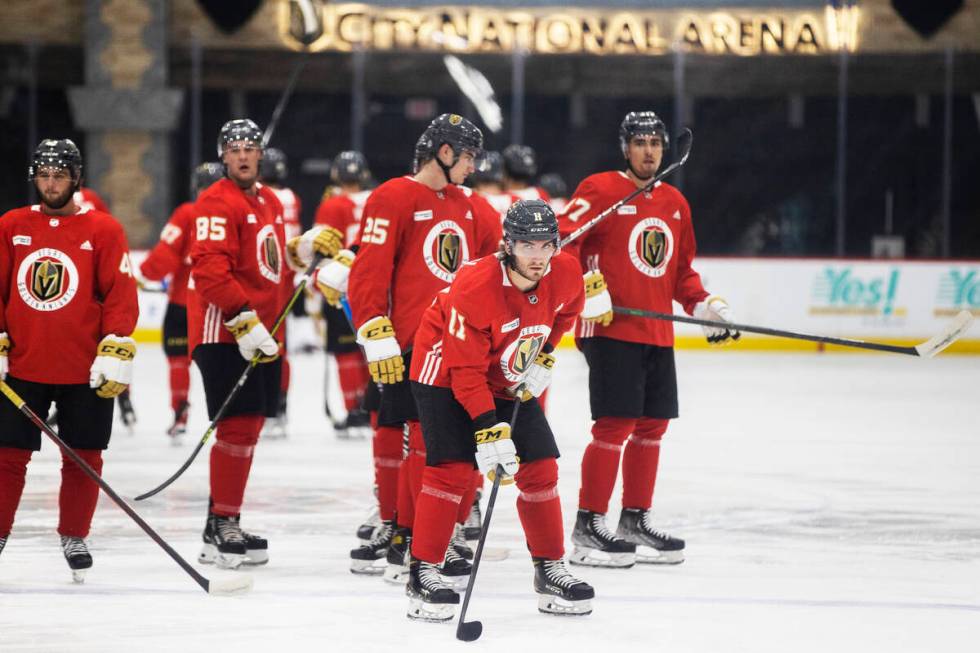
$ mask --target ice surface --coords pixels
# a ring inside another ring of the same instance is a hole
[[[677,567],[638,566],[630,570],[571,569],[597,587],[593,615],[583,618],[545,616],[537,613],[531,566],[514,508],[515,489],[502,489],[487,545],[510,549],[508,560],[483,564],[468,617],[484,622],[484,636],[472,645],[455,641],[454,627],[408,622],[404,593],[377,578],[355,577],[348,572],[348,550],[372,500],[370,442],[336,440],[323,412],[323,355],[294,355],[288,440],[260,442],[246,498],[243,526],[270,538],[271,563],[254,571],[255,590],[242,598],[210,597],[103,495],[89,540],[95,562],[84,585],[73,585],[55,535],[59,468],[57,450],[48,440],[33,460],[12,536],[0,559],[0,651],[85,651],[390,651],[494,650],[730,652],[737,651],[968,651],[980,640],[980,360],[947,354],[928,361],[889,355],[753,354],[679,351],[678,362],[682,418],[673,423],[664,441],[655,505],[658,527],[687,540],[687,562]],[[142,346],[133,397],[139,419],[134,437],[118,426],[106,459],[105,478],[123,496],[134,497],[173,473],[206,428],[199,379],[193,378],[190,432],[178,449],[163,434],[170,421],[165,361],[159,347]],[[574,521],[581,453],[589,438],[586,364],[576,351],[560,350],[549,412],[562,449],[560,486],[567,529]],[[167,491],[135,507],[179,552],[195,565],[206,510],[208,451]],[[619,518],[617,488],[609,521]],[[234,573],[199,567],[208,576]]]

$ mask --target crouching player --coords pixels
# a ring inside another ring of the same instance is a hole
[[[584,307],[584,291],[581,268],[575,258],[559,252],[557,218],[545,201],[531,200],[514,203],[505,216],[503,252],[463,266],[449,290],[440,293],[425,313],[416,336],[410,376],[418,408],[427,454],[421,489],[417,501],[407,593],[410,599],[409,618],[433,621],[452,620],[459,597],[438,571],[453,531],[461,499],[472,485],[474,465],[491,478],[500,464],[505,472],[501,483],[516,483],[519,493],[516,505],[535,567],[534,584],[540,611],[559,614],[590,614],[594,588],[569,574],[564,563],[564,537],[557,483],[558,445],[536,398],[548,386],[555,359],[550,352]],[[516,392],[521,392],[523,403],[514,424],[510,424]]]

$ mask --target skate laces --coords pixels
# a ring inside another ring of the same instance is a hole
[[[451,549],[452,545],[467,546],[462,526],[457,523],[454,532],[451,543]]]
[[[443,565],[446,566],[458,561],[465,560],[462,556],[458,554],[453,545],[451,541],[446,551]]]
[[[665,541],[672,539],[670,535],[662,531],[655,529],[652,524],[652,511],[646,511],[641,518],[640,521],[641,528],[655,537]]]
[[[482,524],[482,517],[478,498],[474,502],[465,523],[465,527],[480,527]]]
[[[215,530],[221,540],[230,543],[245,543],[244,535],[238,523],[234,518],[226,517],[215,517]]]
[[[89,555],[89,552],[83,539],[79,537],[67,536],[61,536],[61,544],[65,557],[73,557],[79,555]],[[5,538],[1,538],[3,543],[5,543]],[[0,543],[0,549],[2,549],[2,543]]]
[[[437,566],[426,562],[420,562],[418,575],[420,585],[430,591],[441,589],[445,586]]]
[[[563,588],[567,589],[581,582],[570,573],[565,566],[563,560],[546,560],[541,563],[543,566],[545,574],[549,581]]]
[[[376,530],[373,538],[372,538],[367,546],[373,548],[386,543],[390,541],[392,533],[392,526],[391,522],[382,522],[381,527]]]
[[[592,513],[590,521],[590,525],[592,529],[598,537],[606,541],[614,541],[620,539],[607,526],[604,519],[604,515],[597,513]]]

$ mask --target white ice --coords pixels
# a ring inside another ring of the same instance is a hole
[[[593,615],[584,618],[547,616],[537,613],[531,566],[518,523],[512,487],[501,490],[487,546],[509,549],[508,559],[483,563],[468,617],[484,622],[484,637],[469,645],[454,640],[454,626],[409,622],[403,590],[348,572],[348,552],[372,499],[370,442],[335,439],[322,410],[323,355],[294,355],[288,440],[260,442],[246,498],[243,525],[271,540],[271,564],[254,570],[255,590],[239,598],[209,597],[120,510],[103,495],[89,540],[96,564],[83,585],[73,585],[56,539],[59,457],[48,440],[32,463],[12,536],[0,559],[0,651],[390,651],[495,650],[723,652],[744,651],[973,651],[980,640],[980,363],[975,357],[943,355],[931,361],[887,355],[760,354],[680,351],[677,356],[682,417],[673,423],[664,442],[655,505],[658,526],[687,540],[687,562],[677,567],[638,566],[629,570],[571,569],[597,588]],[[158,346],[142,346],[133,396],[139,421],[133,437],[118,427],[106,458],[105,478],[122,496],[133,497],[162,481],[180,465],[206,427],[200,383],[193,379],[191,430],[181,448],[172,447],[163,433],[170,420],[164,358]],[[560,483],[566,530],[573,524],[583,450],[590,437],[585,364],[575,350],[561,350],[549,412],[561,446]],[[162,495],[133,505],[194,566],[206,511],[208,451]],[[618,517],[618,489],[609,512],[612,526]],[[202,567],[207,576],[232,574]]]

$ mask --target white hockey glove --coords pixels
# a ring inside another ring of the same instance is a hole
[[[259,318],[254,310],[244,309],[224,324],[237,341],[240,353],[245,360],[250,361],[257,355],[257,363],[273,362],[279,355],[279,344],[271,335]]]
[[[732,313],[728,304],[723,298],[716,296],[709,296],[694,307],[693,316],[699,319],[720,322],[732,322]],[[740,332],[732,328],[708,326],[701,325],[709,345],[725,345],[738,340],[740,336]]]
[[[533,397],[540,397],[543,392],[549,387],[551,381],[552,373],[556,360],[554,356],[549,353],[541,352],[537,356],[529,368],[523,380],[523,391],[520,396],[522,402],[530,400]]]
[[[303,272],[312,262],[314,254],[319,254],[326,258],[332,257],[338,253],[343,246],[343,234],[334,227],[317,226],[309,230],[300,236],[290,239],[286,245],[287,258],[294,271]]]
[[[0,332],[0,380],[5,380],[9,369],[8,357],[10,348],[10,341],[6,332]]]
[[[97,349],[97,354],[90,369],[90,387],[96,389],[96,394],[102,398],[113,398],[125,391],[131,382],[132,376],[132,363],[136,350],[135,341],[130,337],[121,337],[111,334],[104,337],[100,342]]]
[[[474,434],[476,445],[476,461],[481,472],[493,482],[498,465],[503,467],[504,475],[500,481],[502,485],[512,484],[519,467],[519,459],[516,454],[516,450],[511,437],[511,426],[505,422],[500,422],[490,427],[476,430]]]
[[[341,297],[347,293],[348,287],[348,278],[355,254],[350,250],[344,249],[337,252],[331,260],[327,261],[316,270],[313,277],[313,282],[322,294],[327,303],[336,308],[341,308]]]
[[[613,319],[612,301],[604,277],[600,271],[596,270],[583,275],[586,299],[581,316],[582,321],[597,323],[604,327],[609,325]]]
[[[400,382],[404,379],[405,366],[392,324],[389,318],[385,316],[378,316],[368,320],[357,330],[357,342],[363,347],[372,379],[377,383],[392,384]]]

